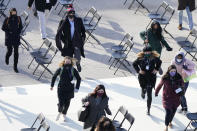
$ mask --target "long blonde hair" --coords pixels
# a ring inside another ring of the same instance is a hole
[[[77,60],[74,58],[68,57],[70,56],[65,56],[63,61],[59,64],[59,67],[61,67],[65,64],[65,60],[68,59],[71,61],[72,66],[74,66],[76,64]]]

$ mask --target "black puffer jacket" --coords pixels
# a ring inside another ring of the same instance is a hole
[[[188,5],[190,10],[191,11],[195,10],[196,6],[195,8],[195,0],[178,0],[178,10],[185,10],[185,9]]]
[[[5,45],[8,46],[16,46],[20,45],[20,35],[23,27],[22,26],[22,22],[20,17],[18,16],[12,16],[7,18],[6,18],[3,23],[2,29],[5,33]]]
[[[53,7],[51,6],[55,6],[55,5],[57,1],[58,0],[50,0],[50,3],[46,3],[46,0],[33,0],[29,0],[28,5],[30,7],[31,7],[34,1],[35,1],[35,5],[36,9],[37,10],[41,12],[44,12],[46,8],[47,9],[49,10]]]

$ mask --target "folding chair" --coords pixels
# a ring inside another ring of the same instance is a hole
[[[45,121],[41,124],[41,125],[38,130],[39,131],[42,129],[46,131],[49,131],[50,127],[48,123]]]
[[[126,4],[128,0],[125,0],[123,4],[124,6]]]
[[[37,129],[39,129],[41,124],[44,122],[45,118],[43,114],[41,113],[40,113],[35,120],[30,128],[24,128],[20,130],[23,131],[40,131]],[[37,122],[39,119],[40,123],[39,121],[39,127],[35,128],[34,126]]]
[[[121,41],[119,45],[112,46],[111,49],[113,52],[117,52],[123,50],[123,49],[125,45],[124,41],[126,41],[130,39],[132,42],[133,38],[129,33],[126,33],[122,40]],[[111,61],[112,57],[109,59],[109,63]]]
[[[113,52],[111,55],[114,60],[113,61],[109,68],[110,69],[114,64],[114,68],[119,62],[119,66],[117,66],[117,68],[114,74],[114,76],[119,69],[122,64],[130,73],[132,73],[128,67],[123,63],[126,62],[127,62],[128,65],[131,66],[129,62],[127,61],[127,57],[130,52],[132,49],[134,45],[133,41],[129,40],[127,40],[125,44],[125,46],[122,51],[117,52]]]
[[[197,122],[197,112],[195,113],[187,113],[186,116],[190,121],[189,123],[184,130],[185,131],[187,131],[187,128],[190,127],[191,129],[190,124],[193,122]]]
[[[58,3],[56,7],[55,6],[55,11],[59,5],[62,5],[62,7],[59,12],[58,14],[59,16],[62,11],[63,9],[64,8],[68,5],[72,5],[74,1],[75,0],[58,0]]]
[[[141,0],[133,0],[128,9],[131,9],[133,5],[135,2],[136,1],[139,5],[136,10],[135,13],[136,14],[140,8],[141,7],[145,9],[146,11],[147,9],[148,14],[150,12],[148,8],[144,5],[143,4],[144,0],[139,1]]]
[[[166,8],[166,12],[164,16],[163,17],[154,19],[154,20],[158,22],[162,25],[164,25],[163,30],[168,34],[174,39],[174,38],[166,29],[166,28],[170,21],[175,12],[175,9],[173,7],[169,6]],[[169,14],[169,16],[165,15],[168,14]]]
[[[197,131],[197,122],[192,122],[191,125],[195,128],[194,131]]]
[[[22,20],[23,26],[23,28],[21,34],[23,37],[25,34],[25,32],[27,28],[28,27],[30,22],[29,18],[29,14],[25,11],[23,11],[20,16]]]
[[[41,66],[45,69],[44,70],[40,75],[38,79],[39,81],[40,79],[44,73],[46,71],[47,71],[52,75],[54,74],[49,70],[48,66],[52,63],[52,61],[56,55],[58,51],[58,49],[54,46],[52,44],[49,51],[53,52],[53,55],[47,58],[37,57],[35,57],[35,60],[37,63],[38,64],[33,73],[33,76],[40,65]]]
[[[86,32],[88,35],[88,37],[87,37],[85,42],[87,42],[89,39],[89,37],[91,37],[95,40],[100,44],[100,41],[92,34],[95,29],[96,31],[96,28],[102,17],[102,16],[98,14],[98,13],[97,11],[94,15],[93,19],[88,25],[84,25],[85,27]]]
[[[28,66],[28,70],[35,59],[36,58],[42,58],[49,59],[46,57],[49,51],[52,44],[48,39],[45,39],[44,41],[38,50],[34,50],[30,51],[30,54],[33,58],[29,65]],[[45,51],[42,50],[44,45],[45,45]]]
[[[123,128],[117,128],[117,131],[129,131],[131,128],[135,120],[135,118],[129,113],[127,113],[123,122],[126,120],[130,123],[130,125],[128,129],[127,130]],[[122,122],[122,124],[123,124],[123,123]]]
[[[0,4],[0,17],[3,16],[4,17],[8,17],[5,15],[5,11],[7,10],[8,5],[9,5],[11,0],[6,0],[2,0]],[[5,2],[7,1],[7,3]]]
[[[98,11],[93,7],[91,7],[89,11],[88,11],[83,19],[83,24],[85,25],[89,25],[92,21],[94,18],[94,14]]]
[[[117,127],[121,127],[121,125],[123,121],[124,120],[126,115],[128,112],[128,110],[122,106],[120,106],[112,121],[114,126]],[[117,116],[119,113],[119,112],[123,115],[123,119],[119,122],[120,121],[115,120]]]
[[[150,20],[150,21],[147,26],[146,29],[147,29],[153,20],[157,18],[163,18],[164,14],[165,15],[167,7],[170,5],[164,1],[163,1],[161,5],[158,7],[156,11],[148,14],[148,16]]]

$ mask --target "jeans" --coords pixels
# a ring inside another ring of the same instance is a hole
[[[173,108],[171,109],[165,109],[166,113],[165,118],[165,125],[168,126],[169,124],[170,123],[171,123],[175,115],[177,108]]]
[[[7,46],[6,60],[10,61],[9,60],[10,56],[12,55],[13,49],[14,47],[14,67],[17,67],[19,55],[18,50],[19,46],[18,45],[16,46]]]
[[[39,19],[40,27],[41,36],[42,38],[46,38],[47,37],[46,28],[46,19],[47,19],[45,15],[45,12],[43,12],[37,11]]]
[[[187,103],[186,99],[185,94],[189,85],[189,82],[186,82],[184,85],[184,94],[185,95],[181,96],[180,100],[181,98],[181,105],[182,109],[183,109],[187,110],[188,106],[187,108]]]
[[[193,28],[193,23],[192,12],[191,14],[190,10],[188,6],[186,7],[187,17],[188,15],[189,29],[192,30]],[[179,24],[182,24],[183,14],[183,10],[180,10],[179,13]]]

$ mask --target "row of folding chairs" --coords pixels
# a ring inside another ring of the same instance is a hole
[[[85,42],[86,42],[88,41],[90,37],[94,39],[96,41],[97,41],[98,44],[100,44],[100,41],[95,37],[93,33],[96,29],[102,17],[94,7],[91,7],[84,17],[83,20],[84,25],[86,32],[88,35]]]
[[[157,11],[153,11],[153,12],[148,14],[148,16],[150,20],[150,21],[147,26],[146,28],[147,30],[150,25],[152,21],[156,21],[160,23],[163,27],[163,30],[168,34],[174,39],[174,38],[171,33],[169,33],[166,29],[166,28],[169,24],[175,12],[175,9],[167,3],[168,2],[163,1],[156,10]]]
[[[187,113],[186,115],[187,119],[188,117],[189,123],[184,130],[184,131],[188,131],[186,130],[190,127],[192,130],[194,127],[194,131],[197,131],[197,112],[193,113]]]
[[[134,4],[137,3],[138,5],[135,11],[135,15],[139,10],[141,8],[145,9],[148,13],[150,13],[149,9],[144,5],[144,0],[132,0],[130,5],[129,5],[128,9],[131,9]],[[123,4],[124,6],[126,4],[128,0],[125,0]]]
[[[7,10],[9,5],[11,1],[12,0],[0,0],[0,18],[1,16],[6,17],[5,11]]]
[[[45,131],[49,131],[50,129],[50,127],[48,123],[45,118],[45,117],[41,112],[36,118],[31,127],[27,128],[24,128],[20,130],[23,131],[41,131],[39,130]]]
[[[130,130],[135,120],[135,119],[128,111],[125,107],[121,106],[120,106],[112,121],[114,126],[116,127],[116,131],[128,131]],[[128,129],[127,130],[124,128],[123,127],[123,126],[126,120],[127,121],[128,121],[130,125]],[[121,120],[116,120],[119,119]]]
[[[183,49],[185,51],[186,51],[185,57],[188,53],[192,58],[192,60],[196,60],[197,62],[196,54],[197,56],[197,40],[196,42],[197,38],[197,30],[193,29],[189,34],[184,41],[179,41],[177,42],[180,47],[179,51],[180,50]]]
[[[112,66],[116,67],[117,65],[117,68],[115,72],[114,71],[114,75],[115,75],[117,71],[118,71],[122,64],[130,73],[132,73],[129,68],[128,66],[131,66],[128,60],[127,59],[128,56],[132,49],[134,45],[133,38],[130,34],[127,33],[123,38],[120,43],[119,45],[113,46],[111,48],[111,52],[112,50],[111,56],[109,60],[109,62],[113,61],[112,62],[110,65],[109,70]],[[126,61],[126,65],[125,63]]]

